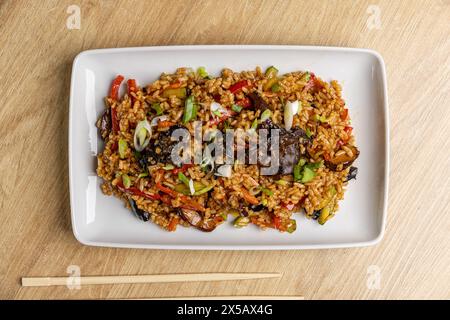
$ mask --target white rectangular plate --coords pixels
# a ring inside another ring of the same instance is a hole
[[[291,46],[172,46],[90,50],[80,53],[74,60],[72,74],[70,100],[69,146],[70,199],[73,230],[76,238],[83,244],[100,246],[169,249],[301,249],[351,247],[376,244],[382,237],[386,218],[389,158],[388,115],[387,88],[384,62],[379,54],[371,50],[344,48]],[[258,66],[265,68],[273,64],[283,73],[300,70],[310,70],[326,81],[337,79],[343,85],[343,96],[349,108],[357,144],[361,153],[355,164],[359,169],[357,180],[350,183],[337,215],[323,226],[312,220],[308,220],[301,214],[296,215],[298,230],[292,234],[269,230],[263,231],[254,226],[236,230],[227,222],[211,233],[204,233],[192,228],[179,227],[175,233],[166,232],[153,224],[140,222],[117,198],[103,195],[99,187],[101,182],[96,175],[96,155],[103,147],[94,123],[104,109],[104,97],[108,94],[111,81],[118,74],[137,79],[138,84],[143,85],[156,80],[162,72],[173,72],[179,66],[194,67],[205,66],[210,74],[219,75],[222,68],[227,67],[236,71],[251,70]]]

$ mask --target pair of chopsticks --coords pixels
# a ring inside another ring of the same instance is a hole
[[[86,276],[77,278],[79,285],[119,284],[150,283],[185,282],[210,281],[220,281],[243,280],[273,278],[277,278],[281,277],[281,273],[194,273],[192,274],[172,274],[152,275],[108,276]],[[72,277],[24,277],[22,280],[22,286],[26,287],[47,286],[61,286],[73,282],[74,278]]]
[[[279,273],[195,273],[193,274],[173,274],[151,275],[109,276],[87,276],[76,278],[79,285],[119,284],[152,283],[185,282],[212,281],[221,281],[244,280],[274,278],[278,278],[283,275]],[[302,296],[210,296],[208,297],[173,297],[155,298],[133,299],[126,300],[303,300]],[[22,277],[22,286],[27,287],[58,286],[63,286],[73,283],[74,277]]]

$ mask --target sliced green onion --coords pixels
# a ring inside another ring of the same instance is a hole
[[[214,186],[215,185],[209,185],[211,186],[207,186],[198,191],[197,191],[193,194],[196,196],[206,193],[211,190]]]
[[[261,188],[261,191],[264,193],[269,196],[273,196],[273,194],[274,194],[272,190],[265,188]]]
[[[214,110],[216,111],[211,112],[218,117],[221,117],[222,115],[222,113],[218,110]]]
[[[294,219],[290,219],[290,222],[287,227],[286,230],[289,233],[293,233],[296,229],[297,225],[296,227],[296,220]]]
[[[269,78],[271,78],[275,77],[278,73],[278,69],[273,66],[270,66],[270,67],[266,69],[265,76]]]
[[[151,105],[151,107],[154,111],[155,109],[156,115],[158,115],[158,116],[163,114],[163,109],[160,104],[161,103],[155,103]]]
[[[314,115],[314,120],[318,122],[325,123],[328,121],[326,117],[324,115],[320,116],[317,114]]]
[[[145,120],[139,122],[136,127],[134,135],[134,139],[133,141],[135,150],[139,152],[143,150],[149,143],[151,138],[152,132],[151,126],[149,122],[145,119]]]
[[[307,82],[309,81],[311,76],[309,72],[305,72],[307,73],[303,74],[300,80],[303,82]]]
[[[243,107],[236,104],[233,104],[232,106],[232,110],[238,113],[242,111]]]
[[[281,89],[281,85],[280,87],[279,83],[275,83],[273,86],[272,84],[271,91],[275,93],[280,91]]]
[[[298,163],[300,166],[301,167],[305,165],[307,161],[305,158],[301,158]]]
[[[122,177],[122,182],[125,188],[129,188],[131,185],[131,181],[130,177],[126,174],[123,174]]]
[[[305,166],[312,170],[314,170],[319,168],[324,164],[322,163],[324,162],[320,161],[315,163],[310,163]]]
[[[195,97],[191,96],[187,98],[185,102],[185,107],[182,121],[184,124],[196,118],[197,113],[197,109],[195,104],[194,102],[194,98]]]
[[[197,70],[198,75],[203,78],[208,78],[209,75],[208,74],[205,68],[206,67],[201,66],[203,67],[199,67]]]
[[[257,128],[258,124],[258,119],[255,119],[252,124],[251,127],[251,129],[255,130]]]
[[[119,139],[118,145],[119,155],[121,159],[124,159],[126,155],[126,150],[127,152],[128,146],[126,140],[121,138],[122,139]]]
[[[268,201],[264,196],[261,201],[261,203],[263,206],[267,206],[268,205]]]
[[[312,133],[309,129],[308,127],[305,131],[308,138],[311,138],[313,134]]]
[[[168,98],[171,96],[175,96],[181,99],[186,97],[186,88],[168,88],[163,91],[162,95],[164,98]]]
[[[303,172],[301,180],[302,183],[306,183],[312,181],[316,174],[313,170],[306,166],[305,166],[303,170]]]
[[[275,182],[275,183],[282,186],[286,186],[288,185],[288,181],[281,179],[276,181]]]
[[[260,120],[261,123],[267,120],[271,117],[272,113],[269,109],[266,109],[262,114]]]
[[[138,179],[139,178],[147,177],[148,175],[148,173],[141,173],[138,175]]]
[[[175,169],[174,165],[170,164],[168,164],[163,167],[162,168],[162,169],[167,170],[171,170]]]
[[[301,177],[301,169],[302,167],[298,164],[296,164],[293,169],[294,182],[295,181],[300,181]]]
[[[250,220],[248,217],[237,217],[233,223],[234,227],[239,228],[241,228],[247,226],[249,224]]]
[[[179,172],[178,175],[178,179],[182,182],[187,186],[189,187],[189,179],[181,172]]]

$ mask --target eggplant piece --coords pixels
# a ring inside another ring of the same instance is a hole
[[[300,151],[300,144],[304,145],[305,147],[311,143],[311,139],[309,138],[304,130],[300,128],[293,128],[289,131],[275,124],[269,119],[260,125],[260,129],[265,129],[269,130],[268,139],[268,149],[270,152],[270,130],[275,129],[279,129],[279,162],[280,168],[278,173],[283,175],[288,174],[292,174],[294,167],[298,162],[303,155]]]
[[[259,204],[257,205],[252,205],[249,207],[252,211],[257,212],[258,212],[264,209],[265,208],[263,204]]]
[[[359,155],[359,150],[354,146],[352,146],[348,147],[352,150],[353,154],[353,156],[351,157],[345,153],[343,153],[329,160],[324,161],[325,166],[331,170],[336,171],[341,171],[347,168],[352,165],[352,163],[356,160]]]
[[[102,116],[98,119],[96,125],[99,130],[101,136],[104,141],[107,137],[108,137],[112,127],[111,114],[110,108],[107,108],[104,112]]]
[[[179,141],[172,140],[172,134],[175,130],[179,129],[183,129],[187,130],[184,126],[180,125],[173,125],[169,130],[160,133],[157,140],[149,143],[144,153],[145,157],[147,164],[166,163],[172,163],[171,154],[173,149],[178,142]],[[156,152],[157,148],[159,152]]]
[[[150,214],[147,212],[143,210],[138,208],[136,203],[133,199],[129,198],[129,202],[132,210],[135,215],[140,219],[145,222],[149,220],[150,218]]]
[[[214,230],[217,226],[217,224],[212,220],[207,220],[206,222],[199,212],[193,210],[181,208],[178,208],[177,211],[179,216],[193,226],[198,229],[205,232],[210,232]]]
[[[358,168],[353,166],[351,166],[349,172],[348,176],[347,174],[346,182],[351,181],[349,180],[355,179],[356,181],[356,177],[358,172]]]
[[[313,213],[312,218],[313,220],[317,220],[319,218],[321,211],[322,210],[315,210]]]
[[[265,102],[265,101],[258,93],[254,92],[248,94],[248,96],[252,103],[253,108],[254,108],[258,110],[265,111],[266,109],[270,109],[270,108],[269,104]]]

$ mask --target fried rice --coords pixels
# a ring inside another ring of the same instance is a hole
[[[357,169],[351,165],[359,154],[352,131],[348,109],[341,95],[341,87],[337,81],[325,82],[311,72],[297,71],[280,75],[274,66],[264,72],[258,67],[252,71],[236,72],[225,68],[218,77],[210,77],[204,69],[178,68],[174,74],[161,74],[160,79],[140,88],[132,78],[127,81],[127,92],[120,98],[118,89],[124,77],[118,75],[113,81],[110,93],[105,99],[106,108],[97,123],[104,142],[104,149],[98,156],[97,175],[103,179],[102,192],[123,199],[125,205],[144,221],[150,220],[168,231],[175,231],[178,225],[194,227],[203,231],[212,231],[221,224],[230,223],[239,228],[254,224],[262,229],[271,228],[290,233],[296,230],[295,214],[303,214],[323,225],[338,212],[338,202],[343,198],[347,182],[356,177]],[[261,163],[249,164],[236,161],[228,167],[228,175],[217,174],[219,165],[189,164],[174,164],[167,155],[172,146],[168,135],[175,128],[185,128],[194,136],[194,121],[201,121],[202,131],[236,129],[279,128],[287,140],[280,139],[280,153],[282,168],[275,175],[261,175]],[[298,105],[291,117],[292,124],[286,127],[286,109],[288,104],[294,102]],[[146,135],[141,123],[152,126]],[[212,112],[212,104],[223,107],[217,112]],[[144,149],[137,147],[144,140],[147,144]]]

